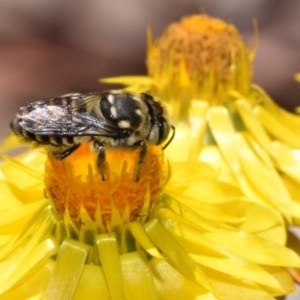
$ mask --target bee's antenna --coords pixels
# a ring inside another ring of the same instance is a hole
[[[167,148],[167,147],[172,141],[175,135],[175,126],[173,125],[172,124],[171,128],[173,132],[170,138],[163,147],[162,150],[163,148],[163,150]]]

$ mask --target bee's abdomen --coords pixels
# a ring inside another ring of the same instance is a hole
[[[70,136],[49,135],[41,135],[29,133],[29,135],[33,137],[31,140],[35,141],[39,143],[54,146],[70,146],[74,145],[74,137]]]
[[[23,135],[22,128],[19,123],[20,119],[16,117],[11,123],[10,121],[10,127],[13,132],[18,135]]]
[[[10,127],[13,132],[17,135],[22,137],[24,140],[30,142],[30,141],[34,141],[40,143],[48,144],[50,143],[49,136],[40,136],[33,133],[25,129],[20,125],[21,119],[17,117],[10,123]]]
[[[40,144],[50,145],[55,146],[67,146],[74,145],[74,137],[72,136],[49,135],[44,135],[36,134],[26,129],[19,124],[22,122],[22,118],[17,117],[10,123],[10,127],[13,132],[17,135],[21,137],[27,142],[36,142]]]
[[[10,127],[11,129],[16,135],[21,136],[26,140],[31,141],[37,141],[36,136],[34,133],[27,130],[22,126],[21,127],[22,117],[33,110],[35,109],[28,105],[20,108],[18,114],[10,124]]]
[[[48,138],[48,143],[55,146],[69,146],[74,145],[74,137],[72,136],[64,136],[55,135],[51,136],[42,136]]]
[[[16,135],[21,136],[26,140],[30,141],[37,141],[36,139],[36,135],[33,133],[24,129],[20,124],[21,119],[17,117],[10,123],[10,127],[11,129]]]

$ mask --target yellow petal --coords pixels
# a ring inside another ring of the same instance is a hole
[[[254,96],[259,98],[263,105],[276,119],[280,120],[280,124],[281,123],[291,131],[295,133],[300,129],[300,117],[297,115],[289,112],[279,106],[276,102],[272,100],[266,92],[260,87],[256,85],[252,85],[252,92]]]
[[[11,168],[13,167],[30,176],[37,179],[37,180],[41,180],[42,176],[42,173],[37,171],[33,168],[31,168],[27,166],[23,163],[21,163],[15,159],[9,156],[4,153],[0,153],[1,155],[9,164],[7,165],[2,166],[2,170],[4,170],[4,175],[6,172],[7,168]],[[10,176],[5,175],[9,178]]]
[[[204,180],[210,180],[215,179],[217,174],[214,170],[209,164],[201,162],[192,162],[189,161],[185,162],[171,162],[171,169],[176,171],[171,174],[171,177],[168,183],[168,187],[170,190],[174,188],[178,189],[182,186],[185,186],[191,183],[198,182]]]
[[[37,295],[37,299],[41,299],[42,295],[44,291],[47,286],[54,269],[55,265],[52,259],[48,259],[48,261],[31,277],[22,284],[17,286],[1,296],[1,300],[22,299],[28,299]]]
[[[31,274],[37,270],[46,263],[51,256],[56,254],[57,250],[57,246],[55,244],[51,239],[47,239],[42,242],[35,247],[29,255],[25,257],[22,261],[18,261],[14,262],[14,257],[0,264],[0,266],[6,268],[6,270],[1,270],[0,273],[1,283],[0,290],[0,294],[12,288],[16,284],[25,282],[29,279]]]
[[[243,256],[253,262],[260,264],[274,266],[281,266],[300,267],[300,258],[294,252],[289,249],[275,243],[270,242],[263,239],[254,235],[249,234],[245,232],[239,232],[239,234],[227,232],[215,232],[205,233],[203,234],[211,239],[216,243],[223,246],[233,252]]]
[[[20,138],[15,135],[16,134],[10,133],[4,140],[1,144],[0,147],[1,151],[5,151],[18,147],[20,147]]]
[[[211,165],[214,169],[215,170],[219,180],[222,181],[229,183],[235,186],[238,186],[238,183],[235,177],[226,161],[222,155],[218,146],[216,145],[207,145],[202,148],[198,158],[201,162],[204,162]]]
[[[35,201],[43,198],[43,184],[41,180],[43,176],[41,172],[37,171],[37,170],[26,166],[20,162],[2,153],[1,155],[9,162],[3,165],[1,169],[9,185],[8,185],[11,191],[19,200],[24,201]]]
[[[56,261],[56,267],[45,292],[43,299],[48,300],[54,300],[52,299],[61,300],[65,300],[72,299],[76,289],[79,280],[82,273],[87,256],[88,249],[87,246],[82,243],[70,239],[66,239],[61,246]]]
[[[278,291],[278,293],[284,293],[284,290],[276,279],[272,275],[256,264],[238,256],[233,255],[228,253],[226,258],[220,258],[210,257],[203,255],[191,255],[194,260],[198,263],[205,266],[216,270],[220,272],[228,274],[238,279],[242,279],[247,280],[270,287],[273,289]]]
[[[254,233],[258,236],[270,241],[276,241],[277,244],[285,245],[286,241],[286,229],[280,214],[279,214],[277,210],[269,209],[269,208],[250,201],[240,201],[240,203],[234,206],[234,210],[239,209],[244,216],[244,220],[242,224],[237,228],[240,230],[245,231],[250,233]],[[229,204],[227,209],[230,209]]]
[[[236,106],[241,117],[247,129],[258,143],[260,144],[263,149],[268,150],[270,146],[271,142],[271,140],[269,136],[262,125],[254,116],[248,102],[244,100],[240,99],[240,100],[235,102]]]
[[[154,270],[153,273],[157,275],[154,277],[155,285],[159,295],[159,299],[170,300],[194,299],[198,299],[205,300],[214,300],[216,299],[213,295],[203,288],[195,283],[189,280],[184,276],[177,271],[168,261],[156,259],[155,258],[150,261],[150,267]]]
[[[293,149],[291,148],[287,145],[278,141],[274,141],[271,145],[270,153],[275,160],[277,164],[279,170],[285,173],[299,183],[300,183],[300,176],[299,172],[300,168],[300,150],[298,149]]]
[[[131,252],[121,256],[121,264],[124,283],[125,298],[129,300],[136,300],[142,299],[149,300],[155,300],[158,298],[154,284],[153,276],[151,270],[145,260],[141,258],[137,252]]]
[[[84,265],[84,267],[74,294],[71,300],[83,300],[81,299],[97,300],[99,299],[99,295],[101,295],[101,300],[111,300],[109,293],[107,285],[102,268],[100,266],[90,265]]]
[[[189,256],[180,245],[174,238],[163,226],[159,221],[154,219],[149,222],[145,224],[145,229],[151,238],[157,246],[166,256],[178,270],[188,278],[196,282],[204,287],[209,291],[213,291],[211,285],[206,279],[206,277],[201,270]]]
[[[213,284],[215,289],[222,295],[222,299],[227,300],[236,299],[259,300],[257,299],[272,300],[276,299],[270,295],[265,289],[265,287],[261,287],[259,284],[255,284],[248,281],[249,282],[239,280],[229,275],[218,272],[209,268],[205,268],[207,276],[209,277]]]
[[[152,242],[146,233],[143,227],[140,222],[130,222],[128,225],[128,227],[130,231],[134,237],[139,243],[151,256],[159,258],[163,258],[163,257],[160,253],[156,247]]]
[[[0,203],[0,207],[4,210],[12,208],[20,205],[21,204],[17,197],[13,194],[10,188],[9,188],[5,179],[4,180],[0,179],[0,188],[1,192]],[[0,169],[0,178],[3,177],[4,177]]]
[[[287,271],[287,270],[282,268],[270,266],[263,266],[263,268],[273,276],[281,285],[286,294],[292,294],[296,292],[295,285],[293,279]],[[272,289],[269,288],[271,287],[266,287],[266,291],[276,296],[282,295],[282,293],[276,293],[276,291]]]
[[[111,300],[118,300],[125,299],[124,292],[123,280],[121,271],[121,267],[120,258],[117,247],[117,241],[114,233],[109,234],[101,234],[96,236],[96,241],[98,248],[100,259],[106,280],[110,294]]]
[[[176,137],[172,142],[167,148],[165,152],[169,160],[175,162],[184,162],[188,161],[189,153],[189,147],[188,149],[189,141],[189,134],[188,136],[189,129],[188,125],[184,123],[183,123],[176,125]]]
[[[300,148],[300,139],[298,135],[294,130],[292,131],[287,127],[285,125],[281,120],[277,118],[273,115],[267,110],[263,107],[259,105],[257,105],[253,110],[254,115],[257,117],[264,126],[269,133],[276,138],[292,147],[299,148]]]
[[[117,77],[103,78],[99,80],[100,82],[109,83],[119,84],[128,85],[133,85],[137,84],[146,86],[150,86],[152,85],[154,81],[151,77],[147,76],[119,76]]]
[[[203,202],[210,204],[226,203],[236,199],[244,196],[240,189],[236,187],[226,183],[218,181],[207,180],[205,181],[200,181],[191,183],[185,190],[183,194],[184,196],[196,199],[199,198]]]
[[[237,133],[234,129],[227,109],[220,107],[216,107],[209,110],[209,122],[214,136],[221,150],[231,169],[234,173],[238,181],[244,180],[244,185],[241,185],[244,191],[250,198],[253,197],[259,202],[263,198],[266,202],[276,207],[280,205],[281,211],[284,213],[288,220],[290,220],[291,209],[291,199],[277,172],[273,169],[268,168],[258,159],[241,134]],[[265,182],[262,186],[261,182]]]
[[[53,225],[53,221],[52,216],[49,215],[49,207],[47,207],[48,203],[47,205],[42,206],[31,218],[29,222],[23,227],[21,231],[16,235],[6,244],[0,249],[0,261],[4,260],[8,256],[12,257],[12,254],[16,255],[17,259],[21,261],[25,259],[26,255],[32,251],[37,244],[43,240],[45,234],[47,234],[51,229]],[[35,232],[35,238],[30,238],[33,232]],[[21,253],[18,252],[22,249]]]
[[[31,215],[32,215],[43,206],[45,206],[46,202],[46,200],[41,200],[29,204],[16,206],[12,209],[1,210],[0,213],[0,234],[9,234],[16,233],[23,228],[23,227],[28,220]]]

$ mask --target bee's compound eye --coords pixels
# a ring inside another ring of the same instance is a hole
[[[159,139],[157,144],[161,144],[162,143],[166,140],[168,136],[170,131],[170,127],[168,123],[165,121],[164,121],[160,123],[159,130]]]
[[[125,138],[129,137],[132,133],[132,130],[130,129],[121,129],[120,132],[120,138]]]
[[[111,120],[111,119],[115,120],[117,116],[116,115],[116,109],[114,105],[114,96],[110,94],[106,96],[102,98],[102,99],[100,102],[100,109],[104,117],[105,118]]]

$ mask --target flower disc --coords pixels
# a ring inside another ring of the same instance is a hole
[[[139,149],[132,151],[109,149],[106,150],[106,180],[102,180],[100,173],[96,166],[97,157],[98,153],[92,150],[92,143],[84,143],[73,153],[68,157],[63,160],[57,160],[50,153],[48,156],[45,173],[45,182],[47,193],[59,213],[63,216],[68,213],[75,224],[79,227],[83,222],[81,216],[82,210],[86,211],[91,219],[93,220],[100,231],[110,231],[113,227],[145,217],[162,190],[166,183],[169,175],[167,162],[163,154],[161,147],[155,146],[148,147],[146,156],[144,160],[139,180],[135,179],[137,168]],[[118,217],[118,222],[112,220],[117,211]]]

